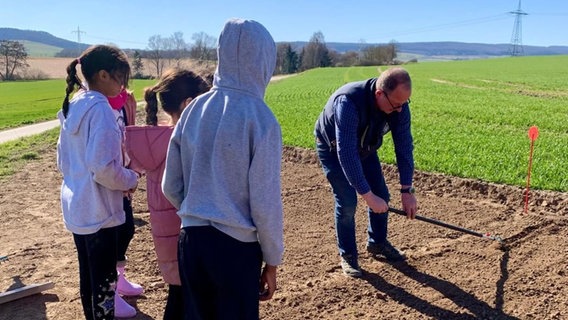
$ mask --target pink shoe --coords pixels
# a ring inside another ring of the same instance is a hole
[[[114,303],[115,305],[115,317],[118,318],[132,318],[132,317],[136,316],[137,312],[135,308],[131,306],[117,293],[115,293]]]
[[[118,279],[116,289],[117,294],[120,294],[126,296],[137,296],[143,293],[143,287],[138,284],[130,282],[125,278],[124,273],[124,267],[117,267]]]

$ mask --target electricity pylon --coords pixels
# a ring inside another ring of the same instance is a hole
[[[515,19],[513,31],[511,39],[511,44],[509,52],[511,56],[520,56],[524,55],[524,52],[522,42],[522,15],[528,15],[527,13],[521,10],[521,0],[519,0],[517,10],[508,13],[515,15]]]
[[[80,30],[78,26],[76,31],[72,31],[72,33],[77,33],[77,42],[80,43],[81,43],[81,36],[82,32],[83,34],[87,32],[85,32]]]

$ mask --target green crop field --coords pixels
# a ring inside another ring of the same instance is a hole
[[[27,124],[35,123],[40,121],[56,119],[56,113],[61,107],[64,98],[66,86],[65,80],[60,79],[55,80],[26,81],[14,82],[0,82],[0,130]],[[156,80],[133,80],[129,89],[134,91],[137,100],[143,100],[143,88],[154,84]]]
[[[531,181],[531,188],[568,191],[568,83],[568,56],[548,56],[544,57],[523,57],[414,64],[405,66],[413,78],[412,111],[412,129],[415,140],[415,155],[416,169],[521,186],[526,184],[530,143],[527,133],[529,128],[535,124],[541,133],[535,142]],[[270,85],[267,92],[267,100],[281,123],[285,144],[309,148],[314,148],[312,131],[314,123],[330,94],[338,87],[347,82],[378,76],[377,67],[313,69],[300,75],[282,80]],[[382,160],[387,163],[395,163],[392,140],[386,139],[379,153]]]
[[[533,124],[539,128],[540,134],[534,145],[534,155],[530,188],[563,191],[568,191],[568,82],[568,56],[539,56],[411,64],[404,66],[413,77],[412,112],[412,129],[415,140],[415,161],[417,170],[442,173],[493,182],[524,186],[526,182],[530,144],[527,132]],[[313,129],[314,123],[330,94],[342,84],[378,75],[378,67],[352,67],[315,69],[271,83],[267,89],[266,100],[281,124],[285,145],[314,148]],[[63,98],[64,84],[61,80],[32,82],[0,83],[0,128],[54,118]],[[392,141],[389,134],[379,154],[384,163],[395,163]],[[143,82],[135,80],[132,85],[138,100],[142,100],[142,88],[155,82],[151,80]]]
[[[63,49],[61,48],[31,41],[24,40],[19,42],[23,44],[29,57],[53,57]]]

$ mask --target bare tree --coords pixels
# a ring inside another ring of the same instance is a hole
[[[302,49],[301,60],[301,70],[305,70],[313,68],[324,67],[331,66],[331,61],[329,51],[325,42],[324,37],[322,32],[317,32],[313,34],[313,35],[308,44]]]
[[[168,39],[163,38],[159,35],[154,35],[149,38],[148,47],[148,56],[149,62],[154,68],[156,72],[156,77],[161,77],[163,71],[165,67],[166,61],[166,52],[169,46]]]
[[[7,40],[0,40],[0,77],[3,81],[10,80],[15,80],[15,76],[16,72],[21,68],[30,67],[27,63],[27,53],[23,44],[17,41]]]
[[[333,65],[337,67],[344,67],[357,65],[359,61],[359,52],[355,51],[348,51],[342,54],[332,51],[331,54],[331,58],[333,62]]]
[[[187,56],[188,46],[184,39],[183,34],[183,33],[179,31],[174,33],[171,37],[171,42],[173,54],[172,58],[174,61],[175,66],[179,68],[181,66],[181,62],[183,58]]]
[[[387,45],[368,46],[362,50],[362,55],[360,63],[362,65],[389,65],[394,64],[397,56],[397,48],[395,43],[392,42]]]
[[[395,40],[391,40],[387,46],[387,53],[389,57],[391,64],[396,64],[397,62],[397,54],[399,49],[398,46],[398,42]]]
[[[384,60],[382,46],[378,45],[369,45],[361,50],[361,57],[360,64],[363,65],[382,65]]]
[[[167,38],[162,38],[162,44],[164,55],[166,59],[164,66],[167,67],[171,66],[174,62],[175,58],[174,45],[174,40],[172,36],[171,36]]]
[[[190,50],[190,57],[199,61],[209,61],[216,60],[216,54],[215,50],[216,46],[216,38],[210,36],[203,32],[193,33],[192,39],[194,42]]]

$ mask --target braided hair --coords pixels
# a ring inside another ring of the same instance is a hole
[[[74,92],[76,88],[84,88],[76,70],[77,65],[81,64],[81,72],[87,84],[93,83],[95,75],[102,70],[107,71],[113,78],[122,80],[121,83],[128,84],[130,76],[130,66],[127,57],[121,50],[116,47],[107,45],[96,45],[90,47],[83,52],[80,57],[72,61],[66,68],[67,74],[66,80],[67,86],[65,92],[66,94],[62,106],[62,113],[66,118],[69,111],[69,96]]]
[[[166,71],[163,75],[158,83],[152,87],[148,87],[144,89],[144,98],[146,102],[146,124],[154,126],[157,125],[158,99],[163,109],[169,115],[181,113],[180,104],[188,98],[194,98],[210,89],[210,86],[204,78],[190,70],[174,68]]]

